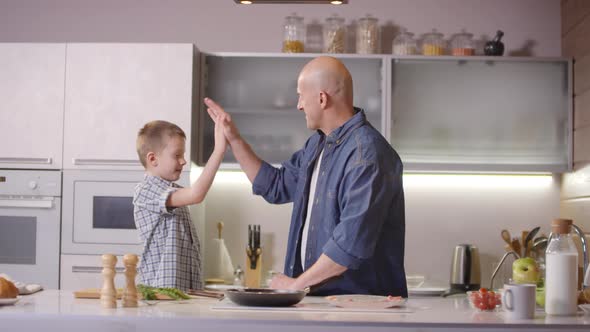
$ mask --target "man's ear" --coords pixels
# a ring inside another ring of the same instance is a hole
[[[156,156],[154,152],[148,152],[146,156],[146,160],[148,164],[149,164],[153,167],[155,167],[158,165],[158,161]]]
[[[320,91],[319,96],[319,100],[321,108],[323,109],[327,108],[328,104],[328,100],[329,98],[328,94],[324,91]]]

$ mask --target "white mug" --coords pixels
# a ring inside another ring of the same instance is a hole
[[[536,285],[532,284],[504,284],[504,291],[502,295],[502,304],[507,313],[510,318],[519,319],[530,319],[534,318],[534,315],[536,303],[535,299],[536,295]]]

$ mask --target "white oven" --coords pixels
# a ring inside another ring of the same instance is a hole
[[[144,171],[106,170],[64,170],[63,181],[62,247],[62,254],[84,254],[88,255],[109,253],[119,255],[130,253],[140,254],[142,250],[142,245],[134,223],[132,202],[135,186],[144,178]],[[189,172],[183,172],[178,183],[184,186],[189,185]]]
[[[100,255],[110,253],[118,256],[117,269],[117,278],[121,279],[123,275],[122,256],[128,253],[141,254],[143,247],[134,223],[132,202],[135,186],[144,178],[144,171],[114,170],[63,170],[63,198],[60,289],[69,289],[100,288],[102,278],[101,274],[102,270]],[[180,179],[177,183],[183,186],[189,186],[189,172],[183,172]],[[122,287],[123,283],[118,279],[116,287]]]
[[[46,288],[57,289],[59,280],[59,262],[61,191],[61,172],[48,170],[0,170],[0,273],[5,273],[15,280],[27,283],[37,283]]]

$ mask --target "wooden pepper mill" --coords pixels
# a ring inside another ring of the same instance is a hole
[[[135,282],[137,271],[138,256],[134,254],[127,254],[123,256],[123,260],[125,267],[126,286],[124,290],[122,301],[122,307],[138,307],[138,301],[137,290]]]
[[[116,300],[116,291],[114,283],[114,279],[116,272],[115,267],[117,260],[116,256],[111,254],[103,254],[102,257],[102,264],[103,268],[102,272],[103,278],[103,286],[101,290],[100,296],[101,306],[104,308],[116,308],[117,305]]]

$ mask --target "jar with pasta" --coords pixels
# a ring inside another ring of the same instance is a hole
[[[303,17],[298,16],[295,14],[286,17],[283,28],[283,41],[282,52],[287,53],[300,53],[304,52],[305,28],[304,21]]]
[[[359,19],[357,27],[356,36],[356,47],[357,53],[362,54],[374,54],[379,53],[379,32],[378,19],[367,15],[366,17]]]
[[[326,53],[345,53],[346,47],[346,34],[345,19],[336,15],[334,15],[326,19],[325,25],[323,31],[324,46],[323,51]]]
[[[450,42],[451,54],[454,56],[473,56],[475,53],[475,44],[473,40],[473,34],[465,32],[465,30],[462,30],[461,33],[458,33],[453,36]]]
[[[392,53],[395,55],[413,55],[417,54],[417,48],[415,39],[413,37],[414,34],[406,31],[404,28],[397,37],[393,40]]]
[[[425,34],[422,43],[422,54],[428,56],[437,56],[445,54],[445,42],[443,38],[443,34],[438,32],[433,28],[432,32]]]

